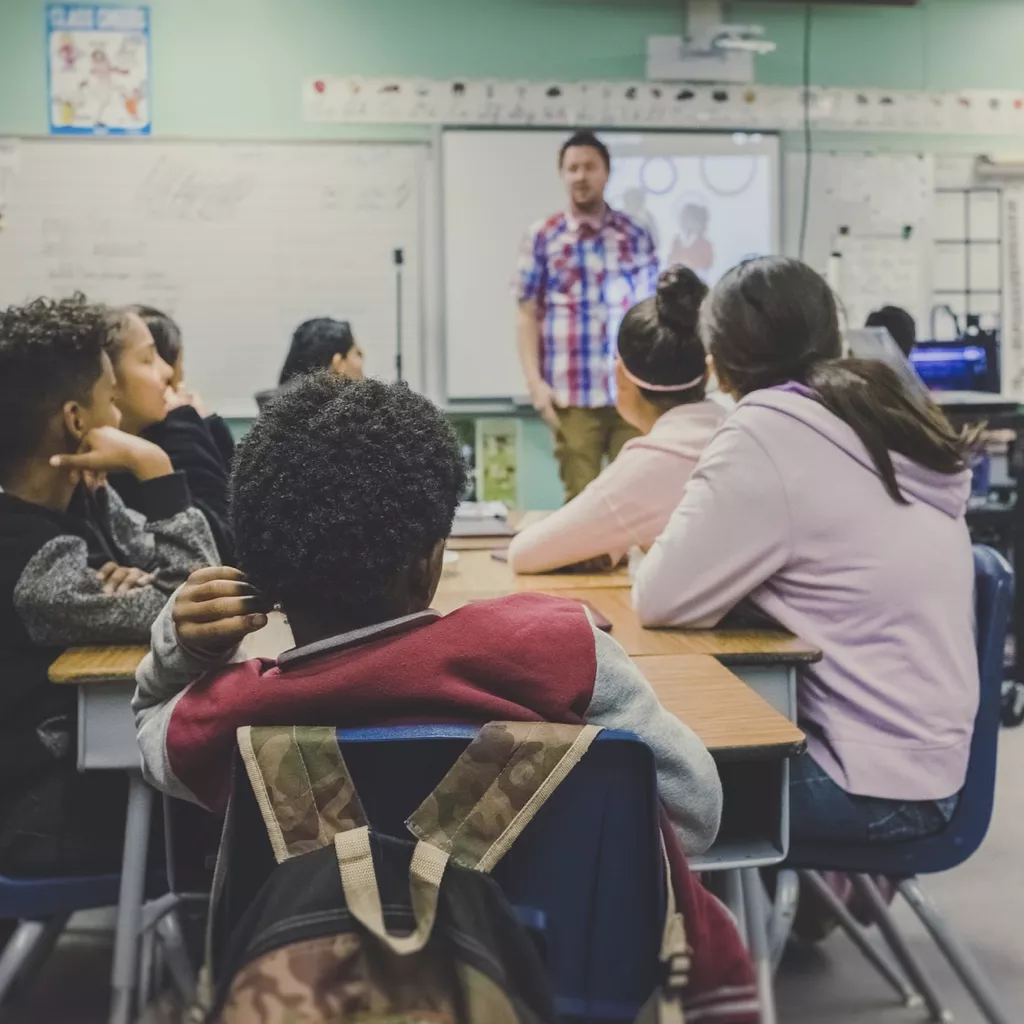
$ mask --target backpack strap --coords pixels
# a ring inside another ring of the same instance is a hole
[[[416,927],[410,935],[392,935],[387,930],[373,859],[367,820],[332,727],[244,727],[237,730],[238,745],[278,863],[334,842],[346,902],[352,915],[395,954],[408,955],[424,948],[435,923],[440,886],[449,857],[466,867],[489,872],[588,748],[601,727],[530,723],[491,723],[482,729],[435,790],[406,823],[418,840],[410,864],[410,896]]]
[[[367,826],[367,819],[340,749],[334,727],[242,727],[237,730],[237,743],[278,863],[329,844],[338,833]]]
[[[435,922],[440,886],[449,857],[446,852],[422,841],[416,843],[409,869],[411,907],[415,923],[414,931],[406,935],[394,935],[387,930],[371,849],[369,830],[366,826],[335,834],[334,841],[346,903],[353,916],[395,954],[406,955],[419,952],[429,940]]]
[[[529,822],[588,749],[601,728],[593,725],[578,726],[547,723],[495,722],[484,726],[433,792],[405,823],[418,839],[448,853],[456,864],[488,873],[506,853]]]

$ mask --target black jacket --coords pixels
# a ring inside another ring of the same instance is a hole
[[[148,428],[141,435],[165,450],[175,470],[186,475],[194,504],[207,519],[223,564],[234,565],[235,551],[229,516],[229,481],[233,443],[226,425],[219,417],[202,418],[192,406],[181,406],[172,410],[164,421]],[[130,474],[112,474],[110,481],[128,507],[141,511],[139,490],[143,486]]]
[[[211,564],[217,556],[205,519],[191,504],[187,482],[179,473],[142,484],[139,499],[150,521],[127,511],[117,494],[102,486],[94,493],[80,486],[66,512],[57,512],[0,492],[0,834],[19,826],[6,811],[12,802],[41,787],[50,786],[53,773],[75,774],[77,693],[74,686],[57,686],[48,682],[48,668],[65,647],[88,644],[147,643],[152,623],[170,595],[196,565]],[[153,583],[121,596],[105,595],[96,571],[108,560],[157,573]]]

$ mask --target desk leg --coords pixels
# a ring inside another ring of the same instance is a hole
[[[122,868],[117,916],[111,985],[112,999],[109,1024],[130,1024],[137,981],[141,917],[145,888],[148,848],[153,792],[145,783],[139,771],[130,771],[129,776],[129,789]]]
[[[746,868],[741,872],[751,956],[753,960],[762,1024],[777,1024],[773,982],[773,967],[767,932],[765,908],[765,896],[758,869]]]
[[[732,869],[724,872],[725,893],[725,903],[735,918],[737,929],[745,946],[749,949],[750,943],[748,933],[746,915],[744,905],[743,883],[741,871],[737,869]]]

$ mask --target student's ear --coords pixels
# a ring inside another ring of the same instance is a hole
[[[709,353],[706,357],[706,361],[707,371],[705,375],[705,384],[708,384],[713,377],[720,392],[738,401],[742,397],[725,382],[718,375],[712,355]]]
[[[85,409],[80,402],[73,400],[64,403],[62,407],[62,421],[65,434],[71,439],[73,450],[77,450],[89,429],[88,420]]]
[[[345,376],[346,361],[340,352],[335,352],[330,363],[329,368],[332,374],[336,376]]]
[[[434,544],[426,555],[415,560],[410,568],[409,583],[410,596],[425,609],[429,606],[435,594],[441,578],[445,545],[444,539],[440,539]]]

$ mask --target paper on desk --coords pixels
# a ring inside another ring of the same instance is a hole
[[[464,501],[459,504],[456,513],[456,519],[465,521],[492,518],[507,519],[509,512],[508,506],[504,502],[498,501]]]

